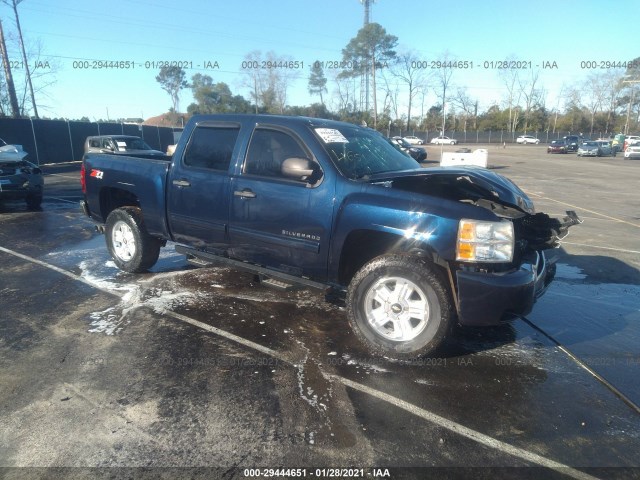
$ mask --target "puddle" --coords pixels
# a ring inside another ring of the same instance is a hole
[[[613,283],[591,283],[579,268],[558,265],[560,273],[544,295],[540,298],[527,318],[575,355],[585,364],[601,375],[636,403],[640,405],[640,386],[636,380],[640,372],[640,285]]]
[[[560,263],[556,263],[556,280],[582,280],[587,278],[587,275],[583,273],[583,271],[581,268]]]

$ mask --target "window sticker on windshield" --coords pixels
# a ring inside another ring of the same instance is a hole
[[[316,128],[315,131],[325,143],[350,143],[342,134],[339,130],[327,128]]]
[[[116,142],[119,151],[126,151],[127,146],[126,142],[122,142],[118,141]]]

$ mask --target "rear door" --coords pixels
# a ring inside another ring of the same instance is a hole
[[[311,152],[294,132],[282,127],[262,124],[256,127],[251,137],[243,167],[239,176],[233,179],[231,187],[230,236],[233,256],[295,275],[303,275],[320,280],[326,278],[328,250],[330,239],[333,207],[334,183],[325,178]],[[318,168],[312,183],[288,177],[282,171],[282,162],[288,158],[305,158],[312,161]]]
[[[195,127],[180,160],[175,162],[169,176],[167,187],[167,210],[170,230],[175,241],[196,247],[214,250],[225,247],[228,239],[227,234],[229,215],[230,180],[229,171],[241,125],[233,122],[202,122]]]

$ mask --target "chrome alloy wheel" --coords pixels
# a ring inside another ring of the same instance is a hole
[[[401,342],[409,341],[415,338],[426,328],[429,316],[429,304],[426,295],[423,290],[411,281],[400,277],[383,277],[374,283],[369,289],[365,297],[365,314],[367,320],[376,333],[389,340]]]
[[[112,243],[114,254],[121,260],[125,262],[130,261],[133,257],[135,255],[137,246],[133,232],[129,225],[123,221],[117,221],[113,228],[112,239]]]

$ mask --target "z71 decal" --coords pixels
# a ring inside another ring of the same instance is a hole
[[[96,169],[92,169],[91,173],[90,174],[91,177],[94,177],[98,179],[103,179],[104,172],[100,170]]]

